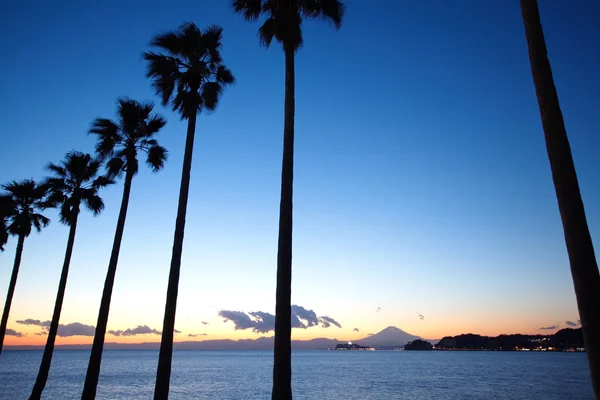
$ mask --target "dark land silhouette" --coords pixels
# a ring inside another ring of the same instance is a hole
[[[484,336],[473,334],[464,334],[456,336],[448,336],[441,339],[435,346],[436,349],[449,350],[492,350],[505,351],[528,350],[570,351],[584,348],[584,342],[581,328],[574,329],[570,328],[564,328],[551,335],[527,335],[521,334],[501,335],[493,337]]]
[[[417,339],[415,340],[410,342],[405,345],[404,349],[407,350],[433,350],[433,346],[430,342],[423,340]]]

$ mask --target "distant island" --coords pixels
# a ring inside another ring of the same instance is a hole
[[[404,348],[406,350],[433,350],[433,346],[430,342],[423,340],[417,339],[415,340],[407,343]]]
[[[464,334],[456,336],[448,336],[443,338],[435,345],[434,349],[439,350],[477,350],[482,351],[486,350],[491,351],[585,351],[582,332],[581,328],[574,329],[570,328],[564,328],[551,335],[525,335],[521,334],[501,335],[494,337],[483,336],[474,334]]]
[[[348,344],[337,344],[335,348],[329,349],[332,350],[343,350],[341,351],[350,350],[375,350],[375,348],[371,347],[363,346],[350,342],[346,343]]]

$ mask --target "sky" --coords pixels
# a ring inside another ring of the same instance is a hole
[[[340,31],[316,20],[304,24],[304,45],[296,57],[296,135],[292,301],[304,326],[292,330],[295,339],[322,337],[355,340],[391,325],[428,339],[470,332],[484,334],[549,332],[579,319],[531,74],[518,2],[465,0],[416,2],[349,0]],[[153,35],[174,29],[187,20],[203,28],[215,23],[224,27],[223,59],[238,81],[226,90],[217,111],[198,116],[176,321],[175,341],[254,338],[273,333],[247,313],[274,313],[278,216],[283,123],[284,61],[281,47],[261,48],[257,38],[258,25],[245,22],[230,9],[228,1],[175,1],[151,6],[141,1],[76,2],[71,1],[9,2],[0,5],[0,34],[3,56],[0,66],[1,120],[0,182],[47,176],[46,164],[61,161],[68,150],[94,151],[94,138],[86,133],[95,117],[114,118],[118,96],[157,103],[155,110],[169,120],[158,139],[169,151],[169,161],[159,174],[143,168],[134,180],[109,318],[107,342],[139,342],[160,340],[187,123],[161,105],[150,86],[141,57]],[[540,1],[540,13],[594,244],[600,248],[600,138],[597,131],[600,101],[599,3],[591,0]],[[111,248],[122,191],[122,181],[102,192],[106,208],[97,218],[86,212],[80,216],[57,344],[91,343]],[[44,322],[51,319],[68,233],[53,210],[46,211],[52,225],[27,239],[8,325],[10,334],[4,344],[44,344]],[[16,245],[14,237],[0,256],[0,298],[5,299]],[[323,316],[338,322],[325,328]]]

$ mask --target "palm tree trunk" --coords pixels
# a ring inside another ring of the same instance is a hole
[[[581,319],[584,339],[592,381],[596,398],[600,399],[600,277],[592,241],[588,227],[583,203],[569,143],[548,57],[538,6],[536,0],[521,0],[521,9],[528,45],[531,69],[536,91],[557,200],[561,217],[578,307]]]
[[[66,288],[69,269],[75,238],[79,210],[78,207],[74,210],[75,215],[71,223],[64,262],[62,269],[55,305],[46,343],[38,375],[29,400],[40,400],[41,396],[46,384],[51,364],[52,357],[59,324],[60,316]]]
[[[82,395],[82,400],[91,400],[95,399],[100,372],[103,349],[109,314],[111,300],[121,244],[122,240],[130,196],[133,173],[128,169],[125,179],[123,195],[110,259],[103,291],[96,328]]]
[[[293,173],[294,139],[295,97],[295,77],[294,50],[285,49],[285,66],[286,70],[285,85],[285,110],[281,189],[277,267],[276,307],[275,324],[274,361],[272,400],[292,400],[291,378],[292,374],[291,365],[291,296],[292,274],[292,230],[293,208]]]
[[[179,279],[184,237],[185,223],[191,171],[196,122],[196,115],[195,113],[188,118],[188,124],[180,190],[170,269],[161,342],[155,387],[154,400],[168,400],[171,370],[175,320],[176,312]]]
[[[0,326],[0,354],[1,354],[9,316],[12,301],[16,285],[19,270],[20,266],[23,248],[25,237],[24,235],[19,235],[18,240],[14,264],[8,290],[4,309]]]

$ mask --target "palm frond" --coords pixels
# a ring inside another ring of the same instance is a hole
[[[340,29],[345,9],[344,4],[339,0],[297,0],[298,9],[303,17],[311,19],[319,18],[332,23],[336,29]]]
[[[168,158],[168,151],[163,147],[159,145],[155,145],[148,148],[146,164],[151,168],[153,172],[158,172],[163,168],[165,163]]]
[[[125,163],[125,162],[122,158],[118,157],[114,157],[109,160],[106,164],[107,175],[112,178],[119,176],[120,176],[124,169]]]
[[[91,186],[96,190],[113,184],[116,182],[111,177],[105,176],[97,176],[93,181]]]
[[[58,177],[66,177],[67,175],[66,169],[65,169],[64,165],[59,165],[51,163],[50,162],[46,168],[46,169],[53,173]]]
[[[215,75],[215,79],[218,83],[227,85],[236,83],[235,82],[235,78],[230,70],[226,67],[220,64],[217,68]]]
[[[39,184],[31,179],[26,179],[18,182],[13,181],[3,185],[8,194],[0,196],[0,218],[2,226],[1,233],[2,238],[0,241],[4,243],[4,236],[7,234],[22,236],[29,236],[33,225],[39,231],[42,227],[47,225],[50,221],[45,217],[36,211],[43,209],[43,200],[47,191],[47,186],[44,184]]]
[[[109,119],[99,118],[93,121],[92,126],[89,131],[90,134],[94,134],[98,135],[95,150],[99,157],[103,159],[110,156],[113,152],[115,147],[122,139],[119,134],[119,129],[118,125]]]
[[[221,26],[215,25],[211,25],[202,33],[201,48],[204,47],[204,52],[209,55],[209,64],[216,65],[222,63],[222,57],[220,51],[222,47],[222,34],[223,30]]]
[[[217,82],[206,82],[202,87],[202,93],[203,105],[209,110],[215,110],[218,104],[218,102],[223,91],[223,88],[221,84]]]
[[[94,216],[97,216],[104,209],[104,205],[103,201],[100,196],[96,195],[98,194],[92,194],[94,195],[90,195],[84,196],[82,197],[82,201],[87,208],[92,212]]]
[[[176,83],[180,76],[179,67],[175,58],[162,55],[151,52],[147,52],[142,56],[148,63],[148,67],[146,76],[152,80],[152,85],[157,95],[161,96],[162,105],[167,106],[173,93]]]
[[[67,200],[59,204],[60,209],[59,212],[59,218],[60,222],[66,225],[70,225],[74,220],[75,215],[80,211],[75,207],[71,199],[65,199]]]
[[[260,16],[262,8],[262,0],[235,0],[232,2],[232,6],[235,12],[242,15],[245,20],[253,22],[257,20]]]
[[[151,137],[157,133],[165,126],[167,122],[165,118],[158,114],[155,114],[149,118],[146,124],[145,131],[143,137]]]
[[[259,29],[258,34],[260,44],[268,48],[270,45],[275,34],[275,21],[272,17],[267,19]]]

